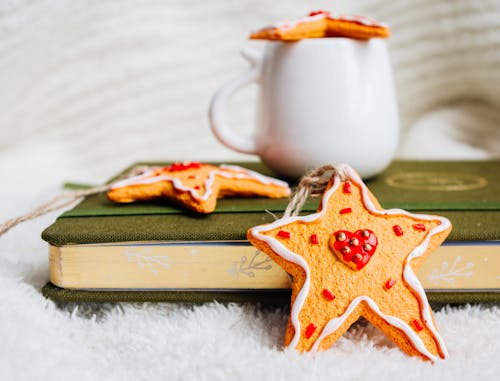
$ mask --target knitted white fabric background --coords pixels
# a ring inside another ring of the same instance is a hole
[[[403,136],[399,158],[487,158],[500,156],[500,4],[499,0],[333,1],[198,0],[104,1],[0,0],[0,169],[1,187],[0,216],[1,220],[24,213],[60,191],[60,185],[66,180],[99,183],[136,160],[233,159],[256,159],[229,151],[215,140],[208,127],[207,112],[210,97],[221,84],[248,67],[238,51],[249,44],[261,50],[263,42],[247,42],[248,31],[278,20],[300,16],[315,8],[363,12],[390,24],[393,35],[388,41],[396,79]],[[312,358],[280,350],[287,316],[284,309],[211,304],[201,306],[159,305],[107,305],[58,308],[41,296],[39,289],[48,279],[46,246],[39,238],[40,231],[56,218],[56,213],[17,227],[0,240],[0,380],[61,379],[94,380],[181,379],[185,380],[224,379],[423,379],[432,380],[495,379],[500,371],[500,308],[469,306],[437,312],[437,321],[451,353],[450,361],[432,366],[406,357],[373,328],[358,326],[327,352]],[[250,87],[236,95],[231,104],[230,120],[241,132],[251,133],[256,89]]]
[[[14,2],[0,2],[1,57],[0,122],[0,150],[34,150],[40,155],[52,157],[51,164],[60,166],[62,157],[69,176],[75,176],[74,167],[84,167],[104,177],[133,161],[147,158],[232,158],[238,156],[217,143],[209,131],[206,114],[211,95],[225,81],[248,66],[237,52],[248,44],[262,49],[264,42],[247,42],[248,31],[277,20],[304,15],[311,6],[333,8],[329,2],[272,2],[261,0],[231,1],[131,1],[109,2],[66,1],[60,2],[19,0]],[[500,45],[499,24],[500,6],[498,1],[440,1],[391,1],[335,2],[335,9],[359,8],[391,25],[393,36],[388,40],[397,83],[403,135],[401,156],[427,157],[434,156],[459,157],[465,155],[483,157],[500,154],[499,104],[500,100]],[[252,129],[254,109],[253,92],[251,87],[237,95],[231,105],[231,120],[235,126],[249,133]],[[435,149],[435,140],[446,145],[448,149]],[[424,142],[429,137],[430,149]]]

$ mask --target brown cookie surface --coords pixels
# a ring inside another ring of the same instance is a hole
[[[250,34],[250,39],[282,40],[285,41],[295,41],[308,38],[343,37],[356,39],[387,38],[390,34],[390,28],[385,24],[377,21],[366,16],[356,15],[334,15],[326,11],[314,11],[307,16],[294,20],[281,22],[271,26],[263,28]]]
[[[258,226],[249,230],[247,236],[251,243],[269,256],[293,277],[291,311],[284,344],[301,352],[324,350],[330,347],[359,317],[363,316],[387,335],[406,353],[431,361],[446,357],[447,353],[443,340],[439,334],[423,288],[414,272],[428,255],[442,243],[451,230],[451,223],[444,217],[414,214],[398,209],[384,210],[352,169],[348,168],[349,180],[342,182],[338,176],[334,176],[325,192],[318,212],[307,216],[283,218],[270,224]]]
[[[185,163],[175,163],[169,166],[148,169],[140,175],[117,182],[107,194],[108,198],[112,201],[120,203],[127,203],[165,198],[199,213],[210,213],[215,210],[217,199],[226,196],[260,196],[274,198],[286,197],[291,193],[287,183],[238,166],[228,165],[217,166],[195,162],[187,162]]]

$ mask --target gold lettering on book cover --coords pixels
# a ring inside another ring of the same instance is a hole
[[[389,186],[397,188],[417,190],[440,191],[464,191],[478,189],[486,187],[488,185],[488,181],[483,177],[464,173],[440,172],[399,172],[391,175],[387,177],[386,182]]]

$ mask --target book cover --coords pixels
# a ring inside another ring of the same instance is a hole
[[[114,300],[113,292],[126,299],[146,293],[155,290],[148,298],[155,300],[177,300],[181,295],[205,299],[212,294],[224,294],[224,298],[238,294],[244,289],[262,299],[273,290],[281,298],[287,293],[287,277],[274,269],[264,258],[258,258],[246,241],[245,235],[247,228],[274,220],[272,213],[281,216],[287,204],[288,199],[219,199],[216,211],[208,216],[201,216],[162,202],[120,205],[109,202],[103,194],[89,197],[74,208],[61,216],[41,234],[51,247],[51,279],[56,285],[79,290],[65,290],[49,284],[43,291],[49,296],[70,301],[73,294],[80,301],[82,296],[99,295],[102,299]],[[500,196],[499,161],[451,162],[430,162],[396,161],[381,176],[365,182],[385,208],[397,207],[417,212],[443,215],[452,221],[453,230],[446,244],[428,259],[428,266],[422,269],[425,273],[424,286],[441,300],[473,301],[482,295],[483,301],[497,298],[500,279],[495,263],[500,257],[499,235],[500,217]],[[310,199],[302,210],[304,214],[315,212],[320,199]],[[270,175],[269,171],[259,163],[237,163],[242,166]],[[180,250],[183,245],[189,250],[202,254],[197,256]],[[64,282],[61,269],[73,280],[69,283]],[[182,263],[190,272],[175,271]],[[201,277],[203,281],[198,283],[192,281]],[[187,274],[179,278],[171,274]],[[95,276],[86,279],[85,273]],[[109,291],[110,287],[123,291]],[[198,274],[192,271],[198,265]]]

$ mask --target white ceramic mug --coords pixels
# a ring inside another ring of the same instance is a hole
[[[263,55],[247,50],[242,51],[243,56],[251,62],[251,68],[245,73],[223,85],[213,96],[209,113],[212,131],[221,142],[230,148],[239,152],[259,155],[262,161],[272,169],[285,176],[298,178],[308,170],[325,164],[343,162],[351,165],[365,178],[376,175],[390,163],[397,147],[399,135],[399,120],[391,66],[385,40],[377,39],[362,41],[344,38],[314,38],[291,43],[276,41],[268,42]],[[233,132],[226,122],[224,117],[228,99],[237,89],[253,81],[261,85],[258,99],[255,137],[246,139]]]

